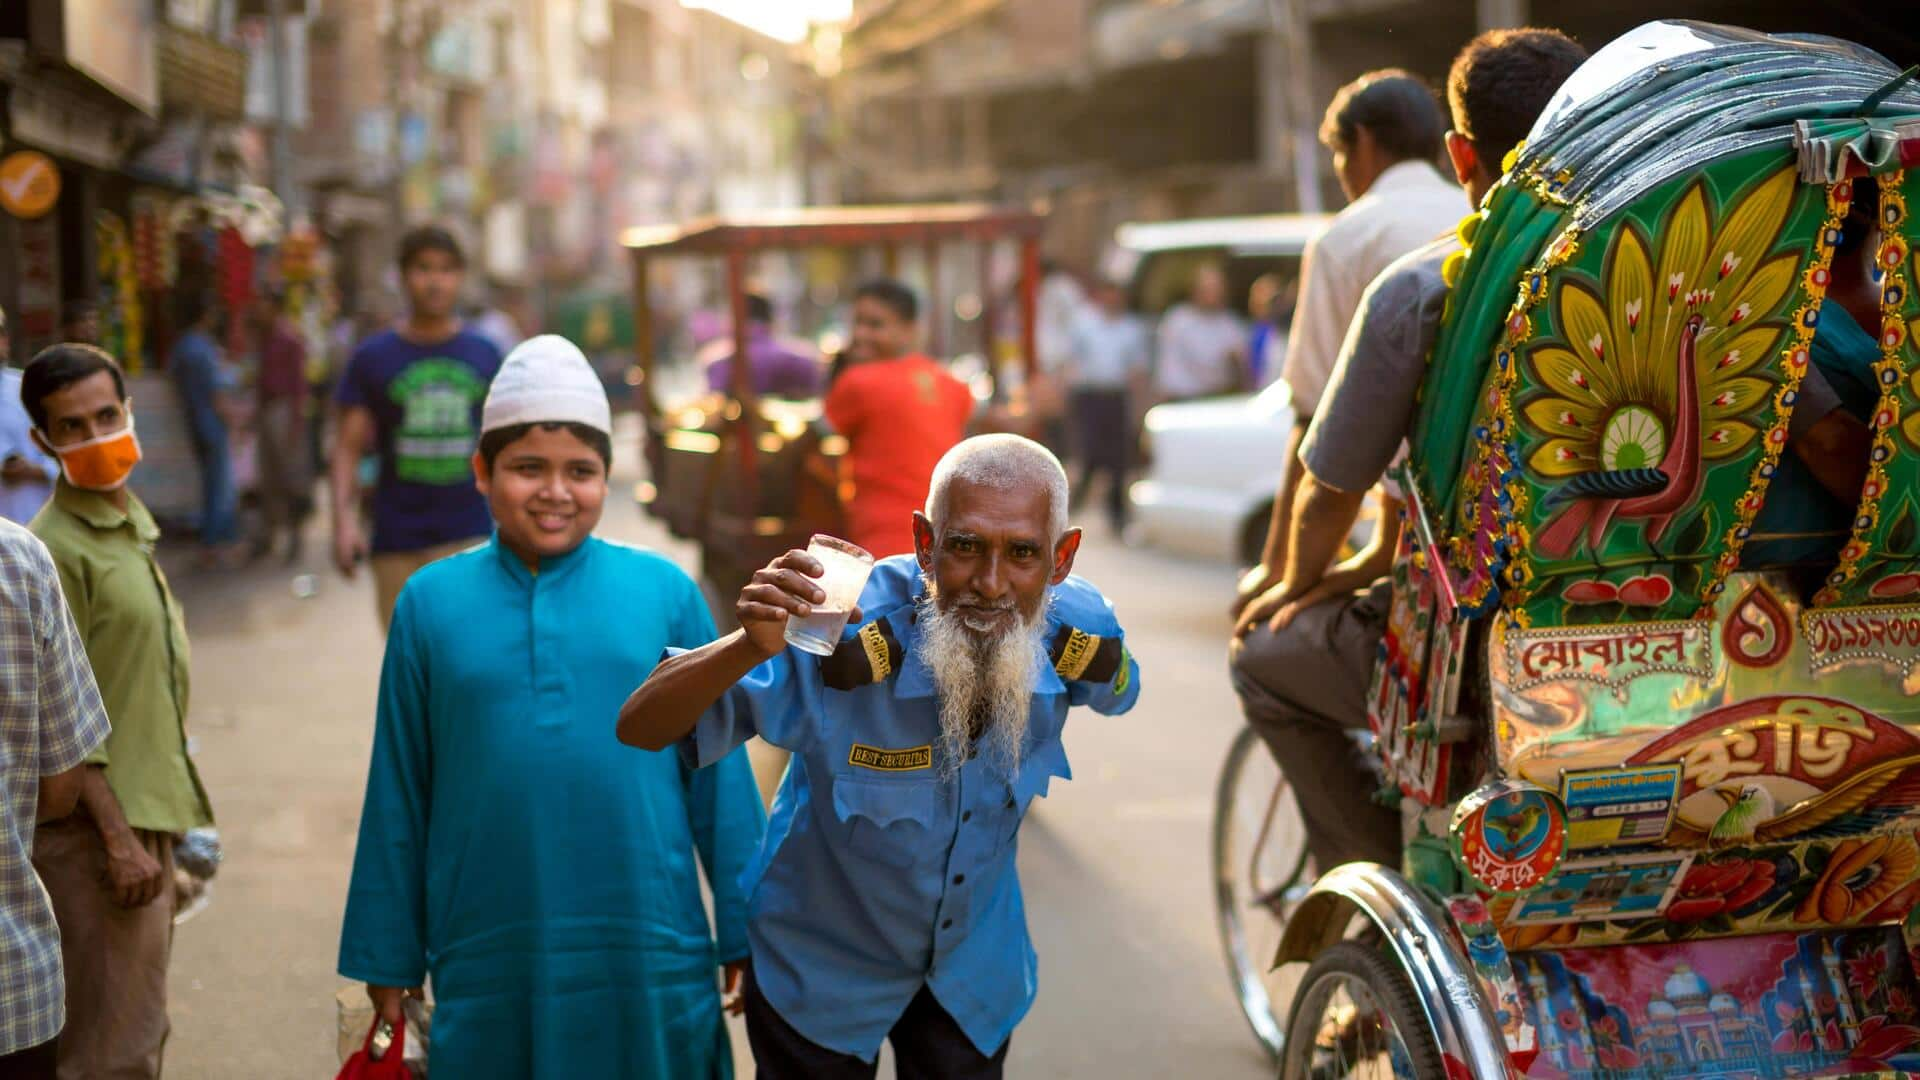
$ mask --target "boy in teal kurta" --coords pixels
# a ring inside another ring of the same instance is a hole
[[[724,965],[730,990],[747,952],[740,874],[759,845],[765,814],[746,759],[738,753],[716,770],[689,771],[672,752],[633,751],[615,741],[612,722],[627,694],[669,646],[695,648],[715,633],[695,582],[664,557],[592,538],[607,491],[610,422],[605,394],[582,354],[564,339],[542,336],[510,354],[488,395],[475,471],[497,526],[490,542],[421,570],[400,595],[382,673],[374,748],[340,951],[340,973],[368,984],[377,1009],[391,1022],[430,972],[436,1001],[431,1056],[434,1073],[459,1078],[710,1078],[732,1074],[716,969]],[[709,926],[694,862],[696,850],[714,894],[717,932]]]

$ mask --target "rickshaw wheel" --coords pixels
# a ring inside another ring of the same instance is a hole
[[[1269,1054],[1277,1057],[1281,1049],[1288,986],[1293,980],[1293,971],[1274,972],[1273,966],[1288,912],[1311,883],[1304,828],[1291,792],[1257,731],[1243,727],[1230,747],[1217,786],[1213,820],[1212,863],[1218,929],[1236,999],[1254,1033]]]
[[[1440,1049],[1410,980],[1389,957],[1362,943],[1343,940],[1318,955],[1303,978],[1288,1023],[1281,1074],[1283,1080],[1334,1080],[1390,1077],[1399,1080],[1444,1080],[1446,1073]]]

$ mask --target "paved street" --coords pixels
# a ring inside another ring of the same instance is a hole
[[[1020,862],[1040,965],[1040,1000],[1015,1036],[1010,1073],[1022,1077],[1257,1077],[1264,1063],[1229,997],[1215,935],[1207,879],[1207,823],[1216,766],[1239,722],[1220,656],[1231,571],[1128,550],[1100,534],[1091,540],[1080,569],[1113,597],[1144,667],[1141,706],[1120,720],[1078,713],[1066,736],[1076,778],[1036,805],[1022,833]],[[220,578],[174,573],[190,615],[196,685],[194,734],[229,856],[209,910],[180,929],[176,941],[168,1074],[198,1080],[332,1075],[334,1051],[337,934],[360,804],[381,650],[368,580],[347,583],[323,571],[323,543],[316,533],[302,569],[262,568]],[[661,547],[686,561],[691,551],[671,543],[624,498],[611,499],[602,534]],[[317,594],[300,599],[292,581],[299,572],[316,573]],[[736,1030],[736,1054],[749,1076],[743,1031]]]

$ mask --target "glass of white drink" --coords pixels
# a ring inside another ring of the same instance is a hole
[[[804,618],[789,615],[784,637],[788,644],[805,652],[825,656],[833,653],[872,570],[875,558],[864,549],[847,541],[823,534],[815,534],[810,540],[806,552],[822,565],[825,574],[815,582],[827,596],[825,600],[812,606],[812,613]]]

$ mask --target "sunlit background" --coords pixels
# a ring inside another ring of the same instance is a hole
[[[683,6],[708,10],[733,20],[769,36],[787,42],[798,42],[806,36],[810,24],[836,22],[850,18],[853,0],[681,0]]]

